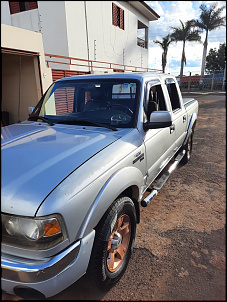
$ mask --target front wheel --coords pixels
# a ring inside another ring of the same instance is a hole
[[[87,274],[88,283],[92,289],[104,291],[109,290],[123,275],[127,267],[133,247],[136,230],[136,216],[134,204],[129,197],[120,197],[115,201],[103,216],[96,228],[96,232],[95,239],[89,264]]]

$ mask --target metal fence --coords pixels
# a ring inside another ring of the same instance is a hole
[[[154,69],[145,67],[141,67],[132,65],[126,65],[110,62],[106,62],[94,60],[89,60],[78,58],[63,56],[53,54],[49,54],[45,53],[47,67],[54,69],[71,70],[81,72],[92,73],[103,72],[101,73],[108,72],[162,72],[162,70]]]
[[[197,74],[198,75],[192,75],[189,72],[189,76],[183,76],[181,85],[180,86],[181,90],[190,92],[191,91],[202,91],[200,90],[207,91],[225,91],[226,81],[226,77],[223,69],[219,71],[215,71],[215,72],[211,74],[206,74],[201,80],[201,76]],[[178,76],[177,79],[179,84],[180,84],[180,80]]]

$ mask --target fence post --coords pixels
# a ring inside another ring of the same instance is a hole
[[[225,91],[226,79],[226,62],[225,60],[225,65],[223,79],[222,87],[222,91]]]
[[[213,91],[214,82],[215,72],[215,70],[213,73],[211,87],[211,91]]]
[[[189,76],[188,87],[188,93],[190,91],[191,79],[191,72],[189,72]]]

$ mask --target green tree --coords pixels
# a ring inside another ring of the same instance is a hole
[[[194,26],[195,26],[202,30],[202,31],[205,30],[206,34],[204,43],[201,70],[201,81],[203,80],[205,68],[206,57],[207,53],[208,39],[208,31],[212,31],[225,25],[225,17],[221,17],[221,14],[225,7],[225,6],[220,7],[222,8],[217,8],[218,2],[214,2],[209,8],[204,4],[200,5],[201,14],[198,20],[193,20]]]
[[[226,52],[226,47],[225,43],[219,45],[219,49],[217,51],[215,47],[214,49],[211,48],[206,58],[206,64],[205,66],[206,72],[211,73],[212,73],[215,71],[224,70],[225,66]]]
[[[169,46],[172,41],[171,37],[169,36],[171,35],[168,35],[164,37],[163,36],[162,41],[156,40],[152,41],[155,43],[160,45],[163,51],[162,54],[162,67],[163,73],[165,73],[165,69],[167,62],[167,54]]]
[[[177,42],[182,41],[183,43],[183,47],[181,59],[180,79],[180,86],[181,86],[183,74],[183,70],[184,64],[186,65],[185,46],[186,42],[189,41],[189,42],[194,41],[200,42],[201,40],[201,38],[199,34],[201,32],[198,30],[193,28],[193,24],[192,21],[189,21],[185,22],[185,25],[180,19],[181,25],[180,27],[170,27],[174,30],[173,31],[171,34],[171,39],[177,43]]]

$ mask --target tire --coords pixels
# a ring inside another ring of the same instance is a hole
[[[96,228],[96,233],[91,256],[86,275],[89,286],[92,290],[101,291],[108,291],[111,287],[117,283],[124,273],[127,267],[133,248],[136,231],[136,214],[134,205],[132,201],[129,197],[120,197],[111,205],[102,218]]]
[[[184,149],[186,152],[183,158],[182,157],[181,163],[184,165],[188,163],[191,157],[192,152],[193,136],[193,132],[192,132],[189,137],[187,142],[184,148]]]

